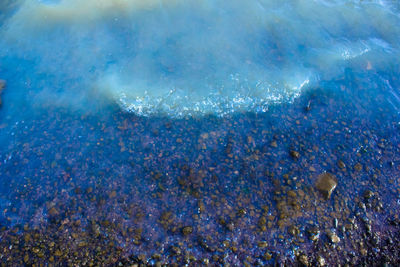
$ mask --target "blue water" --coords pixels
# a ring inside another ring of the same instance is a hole
[[[31,252],[26,263],[16,244],[10,249],[7,238],[34,230],[69,254],[69,260],[56,256],[56,262],[65,264],[76,259],[93,259],[99,265],[110,265],[120,258],[144,255],[148,264],[155,263],[154,253],[160,254],[161,262],[187,264],[170,248],[176,246],[200,259],[207,259],[213,264],[293,264],[299,251],[313,257],[321,254],[329,264],[346,263],[349,255],[361,255],[355,240],[362,240],[369,246],[363,221],[368,218],[382,241],[375,247],[368,247],[369,258],[354,258],[352,265],[373,263],[376,255],[384,257],[386,237],[396,232],[385,223],[399,213],[400,135],[400,5],[393,1],[289,0],[285,1],[263,0],[232,1],[126,0],[64,0],[22,1],[0,3],[0,77],[6,84],[0,95],[2,102],[0,109],[0,227],[0,247],[5,259],[12,255],[14,265],[46,263],[54,251],[50,248],[42,258]],[[324,200],[314,186],[318,175],[328,171],[337,177],[338,185],[329,200]],[[384,202],[384,208],[361,207],[366,189],[374,192],[371,202]],[[309,241],[307,230],[311,222],[321,230],[321,244]],[[324,229],[333,229],[341,239],[341,243],[332,246]],[[108,261],[93,252],[96,246],[107,252],[114,258]],[[354,233],[342,229],[353,216],[356,220]],[[267,230],[261,231],[260,219],[264,215],[270,224]],[[301,231],[297,237],[289,234],[289,227],[295,225]],[[184,235],[181,228],[191,225],[193,233]],[[87,246],[77,246],[80,236],[86,237]],[[400,256],[395,253],[389,263],[398,263]],[[272,260],[262,257],[267,250],[272,254]],[[238,247],[238,252],[224,244],[228,242]],[[173,219],[165,224],[165,212]],[[267,240],[267,249],[257,246]],[[298,151],[299,158],[293,157],[292,151]],[[119,252],[112,250],[111,242]]]
[[[10,65],[17,64],[19,68],[18,75],[34,74],[28,81],[34,93],[28,101],[38,106],[51,105],[87,110],[94,106],[100,109],[99,103],[116,103],[124,110],[141,115],[166,115],[174,117],[210,114],[222,115],[242,111],[265,112],[271,104],[292,101],[308,88],[318,86],[322,82],[334,80],[344,75],[346,68],[361,71],[379,72],[391,70],[398,71],[400,23],[397,5],[389,1],[270,1],[178,1],[103,1],[63,1],[24,1],[17,7],[13,9],[1,28],[1,59],[3,72],[10,70]]]

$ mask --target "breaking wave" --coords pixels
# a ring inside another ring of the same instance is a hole
[[[222,115],[240,111],[263,112],[273,103],[290,102],[306,88],[342,75],[346,67],[369,71],[383,69],[399,55],[400,24],[399,7],[389,1],[277,0],[191,0],[187,1],[171,0],[79,0],[39,1],[22,1],[1,27],[0,56],[17,58],[34,62],[34,70],[40,76],[47,75],[46,84],[38,78],[31,81],[36,93],[32,101],[57,105],[67,105],[85,107],[90,99],[105,99],[117,103],[124,110],[142,115],[164,114],[174,117],[209,114]]]

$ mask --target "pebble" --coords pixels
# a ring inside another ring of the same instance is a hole
[[[264,257],[264,259],[268,261],[272,259],[272,255],[268,252],[266,252],[263,257]]]
[[[338,167],[342,169],[345,169],[346,167],[345,163],[341,160],[340,159],[337,163]]]
[[[326,199],[329,199],[332,193],[336,187],[337,185],[337,181],[336,177],[333,174],[326,172],[320,175],[319,174],[316,184],[316,188],[323,194]]]
[[[278,146],[276,141],[272,141],[270,145],[271,147],[275,148],[279,147]]]
[[[5,87],[6,85],[6,81],[5,80],[1,80],[0,78],[0,94],[1,92]]]
[[[340,239],[335,233],[331,232],[329,234],[328,232],[329,239],[330,239],[332,243],[339,243],[340,241]]]
[[[193,232],[193,228],[190,226],[186,226],[182,228],[182,231],[183,235],[187,236],[188,235],[192,233]]]
[[[296,151],[292,150],[290,152],[291,157],[293,157],[295,159],[299,159],[300,157],[300,153]]]
[[[265,241],[262,241],[258,242],[258,247],[260,248],[264,248],[268,246],[268,243]]]
[[[307,258],[307,256],[303,254],[303,256],[302,254],[299,258],[300,263],[304,266],[309,266],[308,256]]]
[[[374,193],[370,190],[366,190],[364,193],[364,197],[365,199],[369,199],[373,197],[374,195]]]
[[[317,259],[318,265],[321,266],[325,266],[326,264],[326,262],[324,258],[320,256],[318,256]]]
[[[354,166],[354,169],[357,171],[361,171],[363,168],[362,164],[358,163]]]

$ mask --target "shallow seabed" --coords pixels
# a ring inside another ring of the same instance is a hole
[[[185,108],[185,101],[175,103],[166,110],[150,101],[151,112],[141,113],[122,105],[120,101],[94,86],[107,68],[89,71],[94,62],[89,55],[78,69],[52,61],[53,52],[60,53],[61,47],[46,54],[52,43],[45,43],[42,51],[36,43],[29,52],[19,43],[16,50],[11,51],[12,40],[0,41],[0,79],[7,80],[1,95],[0,127],[0,261],[3,266],[155,266],[170,265],[251,266],[278,265],[329,266],[342,265],[361,266],[400,265],[400,109],[399,87],[398,37],[389,26],[398,25],[397,6],[380,10],[377,2],[370,1],[371,10],[391,11],[394,16],[389,20],[384,16],[376,38],[382,38],[390,47],[379,47],[360,42],[372,49],[349,60],[330,61],[329,66],[334,66],[334,73],[326,72],[325,67],[306,65],[317,77],[294,95],[285,95],[285,101],[270,101],[264,110],[257,104],[223,112],[206,106],[199,114]],[[0,17],[4,25],[10,25],[3,34],[7,35],[21,16],[19,5],[3,7],[9,16]],[[187,70],[166,76],[168,83],[161,79],[163,85],[173,83]],[[82,9],[79,24],[91,14],[96,21],[98,13],[86,13]],[[163,70],[145,71],[152,79]],[[66,63],[74,62],[86,53],[81,51]],[[275,52],[289,58],[288,51],[277,48]],[[196,76],[178,84],[188,85]],[[217,58],[217,66],[224,66],[222,58]],[[134,76],[128,83],[137,84]],[[169,59],[168,48],[163,57]],[[305,60],[313,63],[312,55]],[[213,98],[220,105],[220,98]]]

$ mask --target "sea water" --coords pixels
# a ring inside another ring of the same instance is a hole
[[[33,73],[29,79],[30,94],[22,88],[15,101],[28,97],[29,104],[40,106],[54,105],[83,110],[104,108],[99,103],[117,103],[123,110],[141,115],[165,115],[173,117],[212,114],[220,116],[237,112],[265,112],[271,104],[291,101],[308,88],[317,87],[324,82],[334,80],[343,75],[346,67],[358,71],[372,70],[376,72],[398,67],[400,28],[399,5],[392,1],[338,1],[307,0],[291,1],[260,0],[242,1],[197,0],[187,1],[172,0],[130,1],[125,0],[97,1],[54,0],[36,1],[21,1],[8,13],[1,26],[0,52],[2,72],[16,71],[18,75]],[[11,96],[16,92],[6,92]],[[19,65],[17,71],[13,64]]]
[[[1,93],[0,126],[0,262],[17,266],[47,264],[51,258],[58,264],[109,266],[125,262],[150,264],[185,264],[292,265],[304,254],[313,265],[325,258],[327,264],[374,265],[382,259],[394,265],[399,261],[400,230],[398,226],[400,174],[400,109],[399,82],[400,7],[397,1],[315,0],[249,0],[245,1],[193,0],[130,0],[32,0],[4,1],[0,5],[0,79],[7,82]],[[319,176],[327,172],[335,176],[338,182],[329,199],[325,199],[315,186]],[[331,230],[341,239],[339,243],[331,243]],[[316,227],[318,231],[317,241],[309,233]]]

